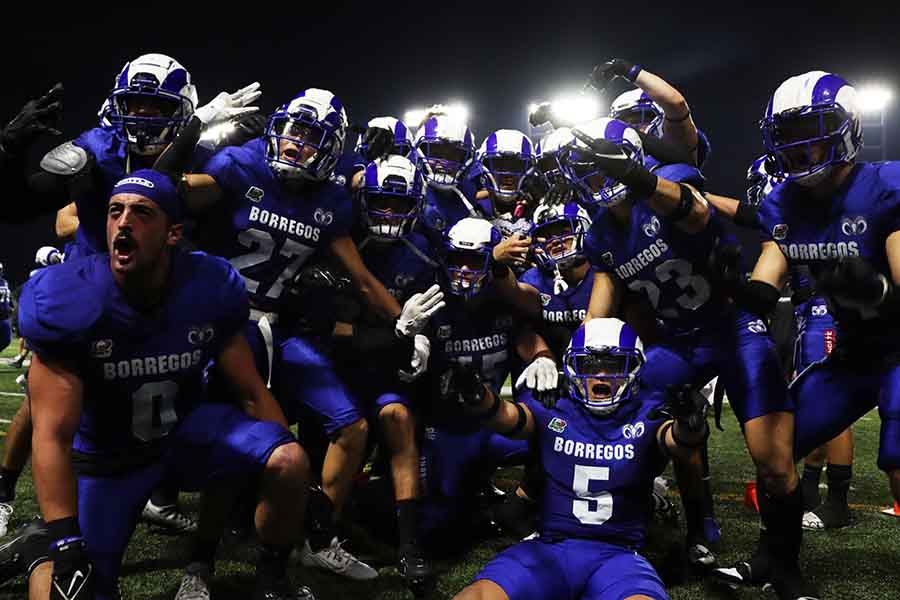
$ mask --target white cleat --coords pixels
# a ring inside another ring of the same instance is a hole
[[[312,551],[308,541],[305,541],[300,553],[301,563],[307,567],[316,567],[355,580],[370,580],[378,577],[378,572],[370,566],[355,557],[342,547],[342,543],[336,537],[331,540],[330,545],[316,552]]]
[[[188,565],[182,578],[180,586],[175,596],[174,600],[211,600],[211,596],[207,584],[210,576],[209,567],[204,564],[195,562]]]
[[[8,503],[0,503],[0,537],[6,536],[11,518],[14,510],[12,505]]]
[[[150,500],[148,500],[142,512],[142,519],[147,522],[164,527],[173,531],[180,532],[197,532],[197,521],[180,510],[177,504],[157,506]]]

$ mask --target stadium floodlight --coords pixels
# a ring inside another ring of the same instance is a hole
[[[413,129],[418,128],[428,111],[426,108],[413,108],[415,109],[410,109],[405,112],[403,122],[409,127]]]
[[[560,121],[569,124],[577,124],[597,118],[600,113],[600,107],[599,102],[595,96],[575,93],[571,94],[559,95],[551,101],[553,115]]]
[[[886,86],[878,84],[871,84],[860,88],[857,93],[857,97],[862,110],[868,113],[876,113],[884,110],[893,98],[893,93],[891,89]]]
[[[469,110],[467,105],[461,102],[453,102],[445,104],[435,104],[427,108],[418,108],[410,109],[405,112],[403,121],[408,127],[415,128],[419,127],[427,114],[434,112],[445,114],[466,124],[469,116]]]

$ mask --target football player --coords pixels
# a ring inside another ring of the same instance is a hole
[[[647,353],[648,366],[644,374],[647,385],[688,384],[700,387],[717,374],[723,383],[758,471],[761,516],[765,527],[762,547],[779,569],[766,571],[781,598],[799,598],[805,593],[815,596],[799,570],[798,561],[801,533],[802,497],[793,463],[793,409],[774,347],[761,316],[769,313],[768,295],[750,293],[739,297],[748,310],[730,303],[729,294],[738,294],[715,281],[718,274],[709,266],[711,257],[730,238],[704,196],[691,186],[656,176],[643,166],[640,139],[634,130],[611,122],[605,128],[591,128],[595,136],[573,128],[577,140],[563,162],[576,179],[581,171],[589,173],[586,181],[596,192],[609,180],[625,185],[627,193],[609,197],[612,201],[593,215],[593,223],[585,242],[588,258],[597,271],[588,311],[588,319],[615,314],[625,288],[644,293],[662,324],[664,335]],[[688,515],[689,537],[705,536],[702,523]]]
[[[710,148],[707,138],[695,125],[690,108],[682,94],[674,87],[660,77],[624,59],[614,58],[594,67],[588,83],[599,90],[605,89],[614,78],[622,78],[635,85],[637,89],[624,92],[613,100],[609,116],[627,123],[634,128],[660,137],[664,140],[687,149],[691,159],[690,163],[702,168],[709,154]]]
[[[496,294],[493,284],[492,250],[501,239],[500,232],[484,219],[465,218],[452,227],[446,238],[441,255],[443,270],[442,287],[446,293],[446,307],[432,318],[432,351],[429,379],[432,401],[424,407],[425,438],[421,452],[423,468],[422,540],[458,540],[466,528],[460,529],[461,519],[469,519],[477,498],[476,493],[488,480],[496,467],[511,461],[522,461],[527,451],[527,444],[508,440],[460,416],[455,407],[435,398],[447,397],[446,377],[453,365],[467,365],[478,371],[482,380],[498,394],[514,360],[519,358],[526,366],[515,387],[527,386],[541,393],[555,391],[557,380],[557,368],[548,347],[532,329],[517,324],[516,312]]]
[[[422,158],[427,182],[426,202],[421,222],[423,232],[435,247],[441,247],[446,232],[461,219],[469,217],[485,217],[476,199],[476,181],[471,172],[475,161],[475,150],[473,134],[466,124],[451,116],[444,114],[436,114],[426,119],[417,132],[415,149]]]
[[[424,374],[429,362],[430,342],[426,335],[397,336],[391,328],[364,311],[353,323],[338,322],[334,332],[337,343],[338,366],[351,392],[365,409],[370,422],[377,428],[383,445],[389,452],[398,527],[399,572],[413,589],[419,588],[428,578],[430,571],[417,539],[418,502],[421,495],[418,482],[419,453],[413,409],[414,389],[410,384]],[[429,310],[435,312],[442,307],[442,294],[435,283],[439,265],[427,240],[414,228],[424,206],[425,182],[420,165],[409,160],[409,145],[405,156],[391,154],[367,164],[359,194],[365,232],[358,246],[366,266],[387,288],[398,301],[404,303],[414,298],[433,303]]]
[[[323,494],[315,496],[313,529],[301,553],[305,564],[319,566],[355,579],[373,579],[377,572],[341,548],[333,520],[339,517],[348,499],[353,475],[362,463],[368,432],[365,416],[338,377],[321,341],[307,335],[293,335],[293,323],[278,320],[283,294],[312,255],[330,253],[336,257],[370,310],[384,321],[393,322],[401,337],[415,337],[407,326],[410,319],[421,315],[416,309],[402,313],[399,303],[366,267],[350,235],[354,207],[346,187],[330,180],[343,149],[347,125],[347,115],[339,99],[327,90],[309,88],[271,114],[265,135],[240,147],[225,147],[204,166],[202,174],[184,174],[181,185],[188,207],[197,214],[210,214],[217,218],[207,224],[199,247],[230,260],[246,281],[252,308],[248,337],[260,368],[291,421],[298,420],[301,412],[312,414],[302,422],[304,427],[319,427],[328,437],[322,473]],[[193,144],[180,136],[173,149]],[[174,160],[175,166],[166,165],[167,171],[185,163]]]
[[[635,551],[643,544],[652,507],[651,494],[654,477],[662,471],[670,456],[697,463],[696,450],[708,434],[704,398],[695,392],[686,394],[664,412],[665,394],[640,385],[645,359],[639,338],[619,319],[592,319],[577,329],[563,357],[566,389],[552,410],[525,393],[518,402],[503,401],[471,371],[453,371],[457,399],[493,430],[514,439],[528,439],[537,445],[547,475],[544,486],[540,534],[537,539],[521,542],[499,554],[475,577],[475,582],[456,596],[459,600],[580,599],[667,600],[661,580],[649,562]]]
[[[900,273],[900,167],[896,162],[866,163],[856,160],[862,145],[862,129],[855,88],[835,74],[813,71],[787,79],[775,90],[760,124],[772,174],[784,180],[765,197],[758,211],[763,234],[762,253],[752,273],[750,284],[775,293],[783,284],[791,267],[805,269],[815,294],[824,297],[835,322],[837,344],[827,358],[808,367],[793,383],[790,390],[797,403],[797,450],[801,456],[832,438],[877,404],[882,419],[878,466],[888,474],[894,498],[900,498],[900,380],[896,358],[898,354],[897,336]],[[825,405],[817,401],[825,396],[830,400]]]
[[[190,254],[174,249],[181,235],[181,205],[173,182],[157,171],[137,170],[114,185],[109,201],[107,231],[109,255],[99,254],[39,272],[26,284],[21,297],[20,328],[35,352],[28,378],[34,425],[33,464],[35,487],[50,541],[47,562],[31,561],[30,598],[118,598],[118,579],[122,558],[136,518],[154,487],[168,474],[175,475],[183,486],[196,487],[221,479],[237,480],[259,477],[262,484],[255,520],[262,545],[254,599],[311,599],[309,589],[291,590],[285,574],[287,558],[300,533],[310,465],[304,452],[287,429],[286,418],[254,368],[252,356],[243,333],[249,310],[243,280],[226,261],[199,253]],[[239,393],[245,411],[234,405],[200,403],[202,371],[209,358],[216,358]],[[79,289],[83,301],[74,304],[64,301],[72,289]]]

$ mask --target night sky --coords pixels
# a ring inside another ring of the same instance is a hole
[[[305,87],[324,87],[336,93],[348,108],[351,123],[363,123],[372,116],[389,115],[401,117],[407,108],[458,99],[468,103],[477,144],[495,128],[525,128],[526,107],[531,101],[549,99],[560,90],[579,90],[594,64],[616,56],[641,64],[679,88],[689,101],[697,125],[709,135],[713,150],[705,171],[709,190],[742,196],[747,165],[763,151],[757,125],[770,93],[787,77],[815,69],[836,72],[858,85],[875,79],[892,85],[899,95],[888,112],[888,159],[900,155],[900,12],[852,11],[813,7],[824,3],[804,3],[804,8],[786,8],[791,2],[730,7],[684,2],[603,2],[587,0],[567,8],[564,2],[518,3],[416,3],[402,9],[375,9],[376,3],[327,3],[329,13],[318,14],[305,3],[280,3],[281,12],[247,11],[227,15],[228,21],[208,26],[196,17],[146,10],[131,17],[122,6],[81,25],[78,20],[7,21],[1,46],[5,87],[0,99],[0,119],[7,122],[28,98],[39,95],[59,79],[66,87],[63,140],[45,140],[36,155],[96,124],[96,113],[123,63],[143,53],[160,52],[173,56],[191,72],[203,104],[224,88],[231,91],[256,79],[263,84],[262,110],[270,111]],[[39,246],[55,242],[50,216],[25,226],[0,226],[0,257],[14,286],[21,283]],[[28,199],[1,196],[2,202],[24,202]]]

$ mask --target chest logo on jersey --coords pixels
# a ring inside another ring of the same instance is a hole
[[[601,261],[605,264],[610,267],[614,266],[614,258],[612,252],[604,252],[601,256]]]
[[[754,320],[748,324],[748,330],[752,333],[758,334],[762,334],[766,333],[767,329],[765,323],[761,320]]]
[[[776,224],[773,228],[772,233],[773,239],[777,241],[781,241],[786,239],[789,231],[787,224]]]
[[[91,345],[90,354],[92,358],[108,358],[111,356],[113,348],[113,341],[110,339],[95,340]]]
[[[245,197],[252,202],[257,203],[261,201],[264,195],[264,191],[260,188],[255,186],[251,186],[246,192]]]
[[[828,315],[827,305],[813,305],[811,308],[811,315],[819,317]]]
[[[841,229],[844,234],[848,236],[858,236],[864,234],[867,229],[867,221],[861,216],[854,217],[848,217],[841,220]]]
[[[452,325],[441,325],[437,331],[437,335],[438,339],[446,340],[450,338],[452,334]]]
[[[209,343],[214,338],[214,329],[210,323],[202,326],[194,326],[189,329],[188,336],[188,341],[193,345],[203,345]]]
[[[340,186],[345,186],[347,182],[345,175],[341,174],[333,174],[331,180],[336,184]]]
[[[645,431],[645,427],[643,422],[639,422],[635,424],[626,424],[623,428],[623,436],[627,439],[636,439],[642,436]]]
[[[661,227],[658,219],[656,216],[652,216],[649,222],[645,223],[643,228],[644,233],[649,237],[655,237],[659,232]]]
[[[549,429],[557,433],[563,433],[567,426],[567,422],[565,420],[558,418],[553,418],[548,425],[548,429]]]
[[[544,293],[540,293],[540,299],[543,306],[547,306],[551,301],[552,297],[548,294]]]
[[[314,220],[319,224],[325,226],[329,225],[333,222],[334,216],[332,211],[328,211],[320,208],[317,208],[314,213]]]

